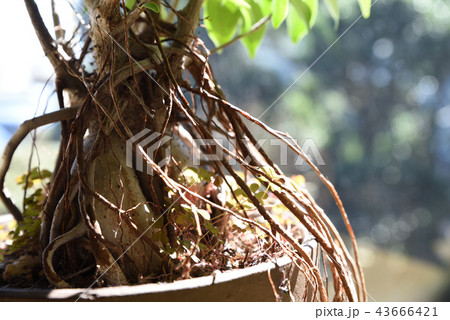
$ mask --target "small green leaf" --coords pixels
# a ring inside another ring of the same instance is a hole
[[[246,10],[248,9],[241,10],[241,14],[244,20],[244,24],[242,28],[242,33],[250,31],[251,27],[259,21],[265,16],[260,6],[261,5],[253,0],[247,0],[251,7],[251,10]],[[245,37],[241,40],[243,44],[249,53],[250,57],[254,57],[263,37],[266,30],[266,24],[254,32]]]
[[[193,245],[195,245],[195,244],[188,240],[182,240],[181,239],[180,244],[186,251],[190,251],[189,250]]]
[[[217,187],[221,186],[224,182],[223,178],[219,176],[218,176],[214,178],[214,185]]]
[[[217,237],[219,234],[219,229],[213,225],[210,221],[205,221],[205,226],[211,233]]]
[[[132,10],[134,7],[136,3],[136,0],[126,0],[125,3],[125,5],[128,10]]]
[[[152,2],[147,2],[149,3],[144,3],[142,6],[155,12],[155,13],[159,13],[160,11],[159,7],[156,3]]]
[[[273,183],[269,183],[269,188],[271,191],[280,192],[281,192],[282,189],[278,186]]]
[[[211,181],[211,178],[214,174],[211,172],[210,172],[203,168],[200,168],[199,173],[198,171],[198,176],[201,180],[206,181]]]
[[[304,0],[305,3],[309,6],[311,13],[309,24],[310,29],[315,23],[317,19],[318,13],[318,0]]]
[[[268,193],[266,191],[263,191],[259,192],[255,195],[258,200],[261,201],[268,198]]]
[[[227,1],[226,3],[220,0],[206,0],[204,7],[204,18],[205,26],[208,32],[208,35],[217,47],[228,42],[235,36],[238,23],[241,17],[238,13],[238,7],[233,2]]]
[[[296,43],[304,37],[308,32],[308,28],[306,24],[304,19],[301,18],[296,10],[290,10],[288,14],[286,23],[287,25],[287,30],[290,37],[293,42]]]
[[[274,168],[270,166],[264,166],[266,167],[262,167],[261,169],[267,176],[273,180],[275,180],[281,177],[281,176],[276,173]]]
[[[239,189],[234,190],[235,196],[237,197],[241,196],[247,198],[248,198],[248,196],[242,189],[238,188]]]
[[[255,207],[253,203],[247,201],[242,203],[241,204],[245,211],[246,210],[253,210]]]
[[[309,30],[309,22],[311,18],[311,11],[309,7],[302,1],[304,0],[291,0],[290,2],[292,6],[295,10],[296,12],[298,17],[303,21],[308,28]],[[294,10],[290,10],[290,11],[294,11]]]
[[[34,170],[30,173],[29,177],[31,180],[35,180],[40,179],[41,175],[39,171],[38,171],[36,167],[35,170]]]
[[[252,183],[250,186],[250,190],[254,193],[259,189],[260,185],[256,183]]]
[[[272,2],[274,0],[260,0],[258,3],[261,9],[263,16],[269,16],[267,15],[271,14],[272,8],[271,10]]]
[[[289,4],[289,0],[272,0],[272,24],[275,29],[277,29],[282,23],[285,19],[288,13]]]
[[[246,232],[246,230],[241,228],[241,227],[238,226],[234,224],[232,225],[233,229],[237,230],[237,231],[242,233]]]
[[[339,11],[338,0],[325,0],[327,8],[331,16],[335,23],[336,28],[337,27],[339,20],[340,14],[339,16]]]
[[[251,9],[251,6],[244,0],[227,0],[221,2],[226,6],[228,6],[231,10],[235,11],[235,8],[241,8]],[[231,7],[230,5],[231,3]]]
[[[371,9],[372,1],[370,0],[358,0],[359,5],[362,13],[363,17],[367,19],[368,17],[369,19]]]
[[[44,169],[45,170],[41,170],[41,174],[42,178],[50,178],[52,173],[48,170]]]
[[[226,206],[229,208],[234,208],[236,205],[235,201],[226,201]]]
[[[190,185],[196,183],[200,182],[201,180],[197,169],[193,167],[189,167],[185,169],[184,169],[181,176],[179,177],[184,178],[185,182],[186,183]]]
[[[317,18],[318,12],[318,0],[290,0],[293,6],[302,20],[304,21],[308,28],[308,29],[312,27],[314,24]]]

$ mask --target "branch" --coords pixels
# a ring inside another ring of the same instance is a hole
[[[176,38],[184,44],[189,46],[190,42],[194,39],[194,33],[196,29],[199,22],[200,16],[201,11],[204,0],[190,0],[184,9],[180,11],[178,16],[177,31]]]
[[[46,248],[43,253],[42,261],[44,269],[45,274],[50,283],[58,287],[63,288],[67,288],[71,286],[59,276],[55,270],[52,262],[55,251],[60,247],[65,244],[71,241],[81,237],[85,235],[87,231],[83,218],[82,220],[81,218],[77,225],[72,229],[66,233],[54,239]]]
[[[67,108],[43,115],[39,117],[28,120],[21,124],[4,149],[3,159],[0,169],[0,199],[17,221],[22,221],[23,219],[21,212],[9,197],[5,193],[4,183],[6,174],[10,166],[13,155],[18,146],[31,131],[39,127],[52,123],[71,119],[75,117],[79,108],[80,107],[70,107],[72,108]]]
[[[55,41],[51,36],[46,27],[39,12],[38,8],[34,0],[25,0],[26,7],[35,31],[45,54],[48,58],[58,76],[59,73],[58,70],[61,63],[61,58],[58,52],[56,47],[54,45]]]
[[[233,39],[226,43],[219,46],[212,50],[211,50],[210,54],[213,54],[236,42],[241,39],[249,35],[258,30],[262,27],[270,20],[271,16],[272,15],[270,15],[263,18],[253,25],[250,30],[244,33],[237,36]]]

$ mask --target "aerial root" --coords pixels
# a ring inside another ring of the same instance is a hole
[[[43,253],[42,260],[44,271],[47,277],[51,284],[57,287],[63,288],[67,288],[71,286],[59,276],[55,270],[53,264],[53,257],[57,249],[71,241],[81,237],[85,235],[87,230],[87,229],[83,220],[81,218],[77,225],[72,229],[66,233],[56,238],[48,244]]]
[[[5,177],[11,164],[12,158],[18,146],[31,131],[39,127],[52,123],[71,119],[76,117],[79,107],[72,107],[70,108],[63,109],[34,118],[26,121],[21,124],[9,141],[4,150],[2,162],[0,169],[0,198],[7,208],[17,221],[22,221],[23,219],[21,212],[13,202],[10,197],[6,195],[4,187]]]

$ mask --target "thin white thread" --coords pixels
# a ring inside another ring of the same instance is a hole
[[[256,119],[258,120],[277,103],[294,85],[312,68],[329,50],[347,33],[362,17],[362,13],[340,36],[317,58],[313,61],[311,65],[289,86],[270,106],[265,109],[265,111]],[[375,0],[372,4],[371,7],[376,4],[379,0]],[[251,124],[253,125],[256,123],[254,122]]]

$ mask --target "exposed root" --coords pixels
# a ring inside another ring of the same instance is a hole
[[[68,283],[62,279],[60,277],[55,270],[53,264],[53,257],[57,249],[71,241],[81,237],[85,235],[87,230],[83,220],[80,220],[78,224],[72,229],[66,233],[52,240],[46,248],[43,253],[42,262],[45,274],[50,283],[58,287],[63,288],[67,288],[71,286]]]
[[[50,282],[59,287],[70,286],[56,271],[52,261],[56,250],[65,244],[68,254],[62,258],[67,265],[76,260],[75,248],[70,241],[88,234],[90,246],[87,250],[94,256],[100,281],[94,281],[99,285],[115,285],[162,280],[169,281],[193,276],[193,269],[207,272],[245,266],[282,255],[290,257],[294,266],[306,276],[314,300],[328,301],[328,273],[321,274],[318,262],[301,243],[306,239],[291,230],[301,224],[308,235],[312,235],[323,251],[323,269],[329,268],[335,291],[334,301],[366,301],[364,278],[359,263],[355,236],[336,190],[289,135],[273,129],[227,101],[215,81],[208,59],[210,53],[194,34],[199,18],[202,1],[191,0],[185,9],[173,12],[177,17],[177,24],[163,24],[144,9],[136,8],[124,15],[118,8],[120,1],[87,1],[91,22],[90,41],[95,45],[90,53],[96,58],[97,69],[95,74],[87,75],[63,61],[57,64],[83,85],[84,96],[78,96],[74,101],[84,101],[78,112],[72,108],[60,110],[56,121],[75,118],[69,127],[63,127],[62,155],[43,213],[41,240],[44,270]],[[338,207],[353,243],[353,258],[333,224],[304,187],[297,185],[287,177],[260,146],[245,123],[245,118],[284,143],[313,169],[330,192]],[[23,124],[6,150],[6,160],[0,169],[0,184],[1,188],[15,148],[31,129]],[[282,220],[269,203],[290,213],[288,222]],[[89,264],[71,266],[67,274],[80,274]],[[147,165],[132,169],[127,157],[131,151],[135,160]],[[150,130],[156,134],[151,142],[145,134],[142,141],[133,138]],[[63,232],[81,216],[79,223],[67,233]],[[250,244],[243,239],[247,231],[252,239]],[[43,118],[32,123],[35,128],[44,122]],[[242,250],[236,258],[233,251],[232,246]],[[16,217],[20,219],[20,211],[14,207]],[[4,201],[8,201],[2,190],[0,196]],[[164,144],[169,136],[171,144]],[[164,157],[169,149],[171,157]],[[83,58],[89,49],[84,48]],[[128,149],[131,140],[133,150]]]
[[[26,121],[21,124],[9,141],[4,150],[2,161],[0,168],[0,198],[7,208],[17,221],[22,221],[23,219],[21,212],[5,192],[4,184],[6,175],[11,164],[12,158],[16,149],[26,136],[33,130],[37,128],[48,124],[71,119],[75,117],[79,108],[74,106],[73,108],[69,108],[60,110],[37,117]]]

